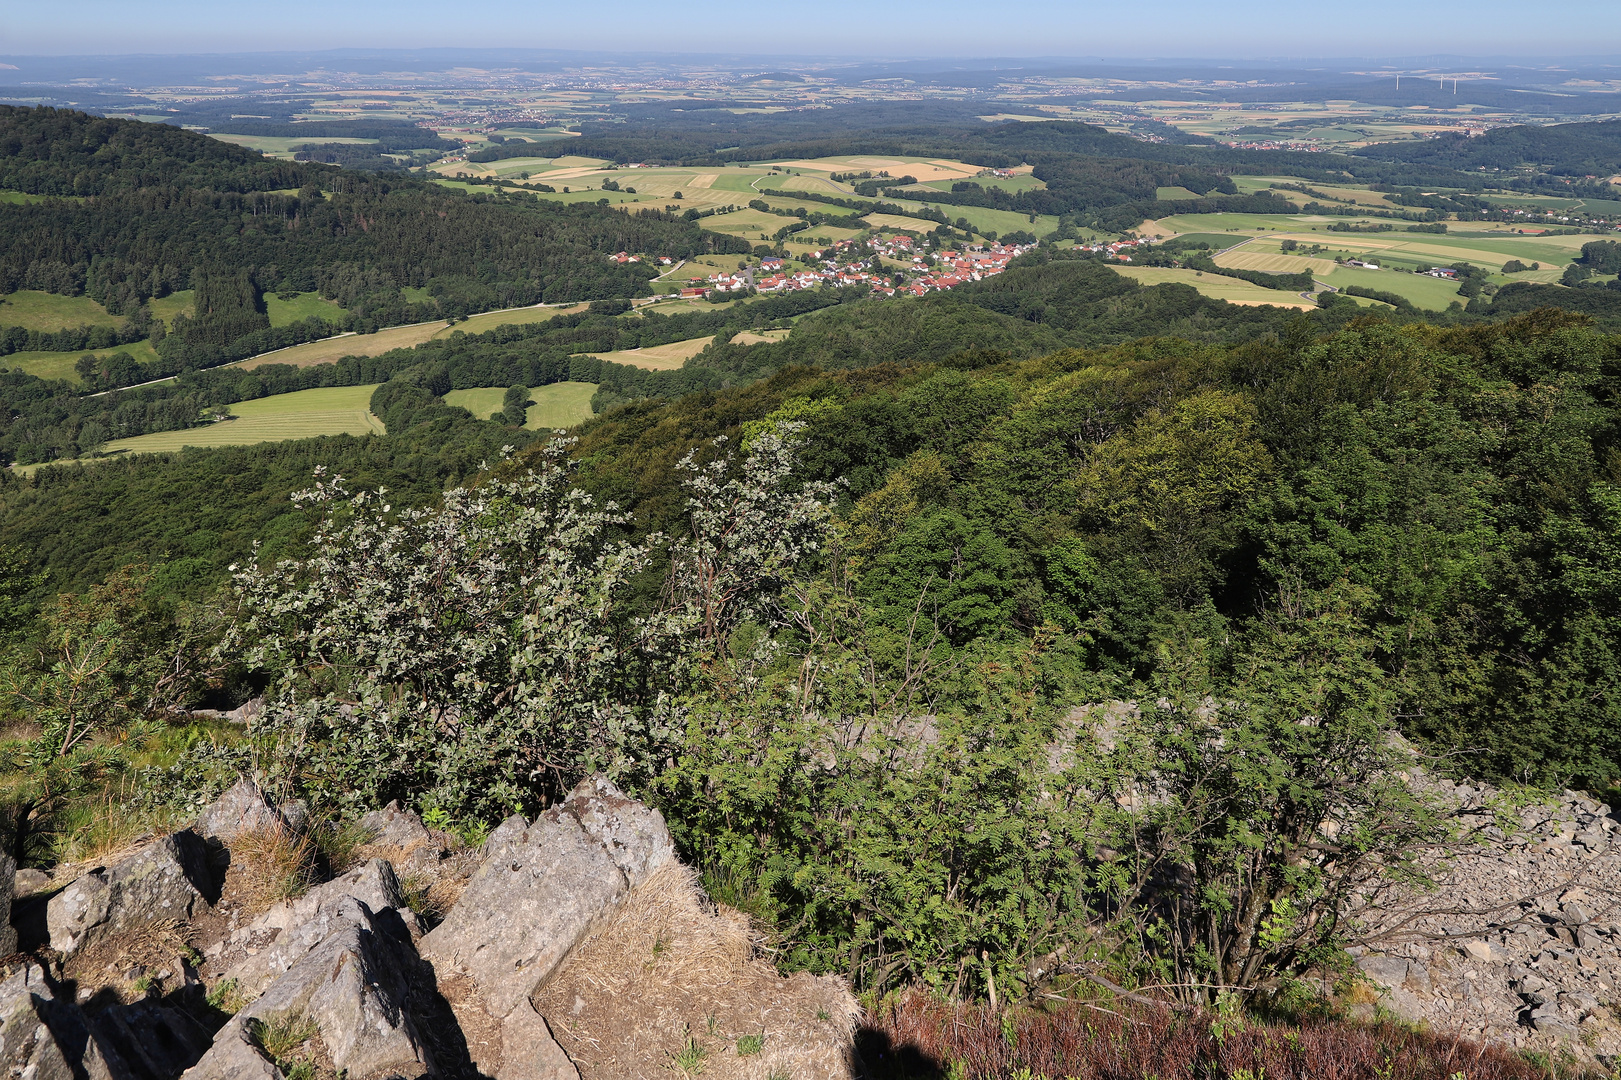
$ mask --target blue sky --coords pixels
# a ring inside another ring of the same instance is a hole
[[[1413,56],[1427,54],[1542,56],[1621,54],[1621,1],[1563,0],[1558,4],[1500,0],[1440,4],[1437,0],[1363,0],[1355,4],[1267,0],[1019,0],[817,0],[809,3],[778,0],[569,0],[151,0],[0,0],[0,54],[173,53],[355,47],[495,46],[562,49],[683,50],[886,56],[1281,57]]]

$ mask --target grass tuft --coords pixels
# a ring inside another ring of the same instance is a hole
[[[278,903],[302,896],[316,882],[318,849],[313,837],[279,826],[238,835],[231,843],[231,863],[227,877],[227,889],[231,899],[241,906],[246,916],[256,915]]]

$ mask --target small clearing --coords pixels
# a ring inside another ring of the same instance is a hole
[[[109,453],[148,453],[180,450],[185,446],[212,447],[261,443],[339,434],[383,434],[385,425],[369,411],[369,401],[377,384],[357,386],[310,389],[237,403],[229,407],[236,418],[185,430],[157,433],[108,442],[103,449]]]
[[[637,349],[587,354],[617,363],[654,370],[672,370],[681,368],[686,360],[698,354],[713,341],[713,335],[704,337]]]

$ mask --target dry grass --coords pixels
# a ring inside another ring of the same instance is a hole
[[[238,834],[230,843],[231,862],[226,875],[223,897],[246,918],[254,917],[276,904],[301,897],[317,880],[317,846],[313,838],[283,827],[272,828]]]
[[[1506,1049],[1395,1025],[1355,1025],[1334,1021],[1310,1021],[1299,1026],[1217,1023],[1212,1015],[1116,1003],[1095,1008],[1071,1001],[1002,1013],[987,1006],[944,1003],[917,992],[868,1014],[856,1039],[867,1076],[875,1080],[999,1080],[1012,1076],[1063,1077],[1075,1080],[1202,1080],[1209,1077],[1264,1077],[1268,1080],[1444,1080],[1461,1074],[1471,1080],[1546,1080],[1548,1073]]]
[[[629,350],[587,354],[618,363],[655,370],[673,370],[681,368],[687,359],[700,353],[714,338],[710,336]]]
[[[801,973],[785,979],[755,954],[753,932],[744,914],[705,903],[689,869],[670,863],[637,889],[564,964],[533,1001],[586,1080],[640,1080],[683,1070],[723,1080],[772,1076],[848,1077],[850,1039],[859,1008],[841,981]]]
[[[147,985],[161,987],[164,979],[173,975],[176,957],[194,955],[186,934],[187,927],[173,920],[163,920],[131,927],[111,936],[95,940],[88,946],[71,954],[64,963],[63,976],[74,981],[80,990],[92,995],[109,988],[120,1001],[134,1001],[144,996]]]

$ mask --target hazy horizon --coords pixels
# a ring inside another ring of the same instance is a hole
[[[700,9],[628,0],[611,9],[511,0],[452,6],[419,1],[324,3],[291,0],[273,10],[187,0],[136,6],[104,0],[79,0],[69,18],[52,5],[18,5],[0,26],[0,55],[15,57],[231,54],[347,50],[500,49],[783,57],[868,58],[960,60],[1042,58],[1139,61],[1149,58],[1295,63],[1324,59],[1442,57],[1534,61],[1621,56],[1621,18],[1611,0],[1569,0],[1552,19],[1506,0],[1479,0],[1462,19],[1456,9],[1383,0],[1367,0],[1353,15],[1340,8],[1309,10],[1275,0],[1251,0],[1214,10],[1193,0],[1163,0],[1148,14],[1122,5],[1035,0],[1012,10],[948,0],[930,4],[859,5],[849,0],[826,0],[808,17],[779,6],[717,0]]]

